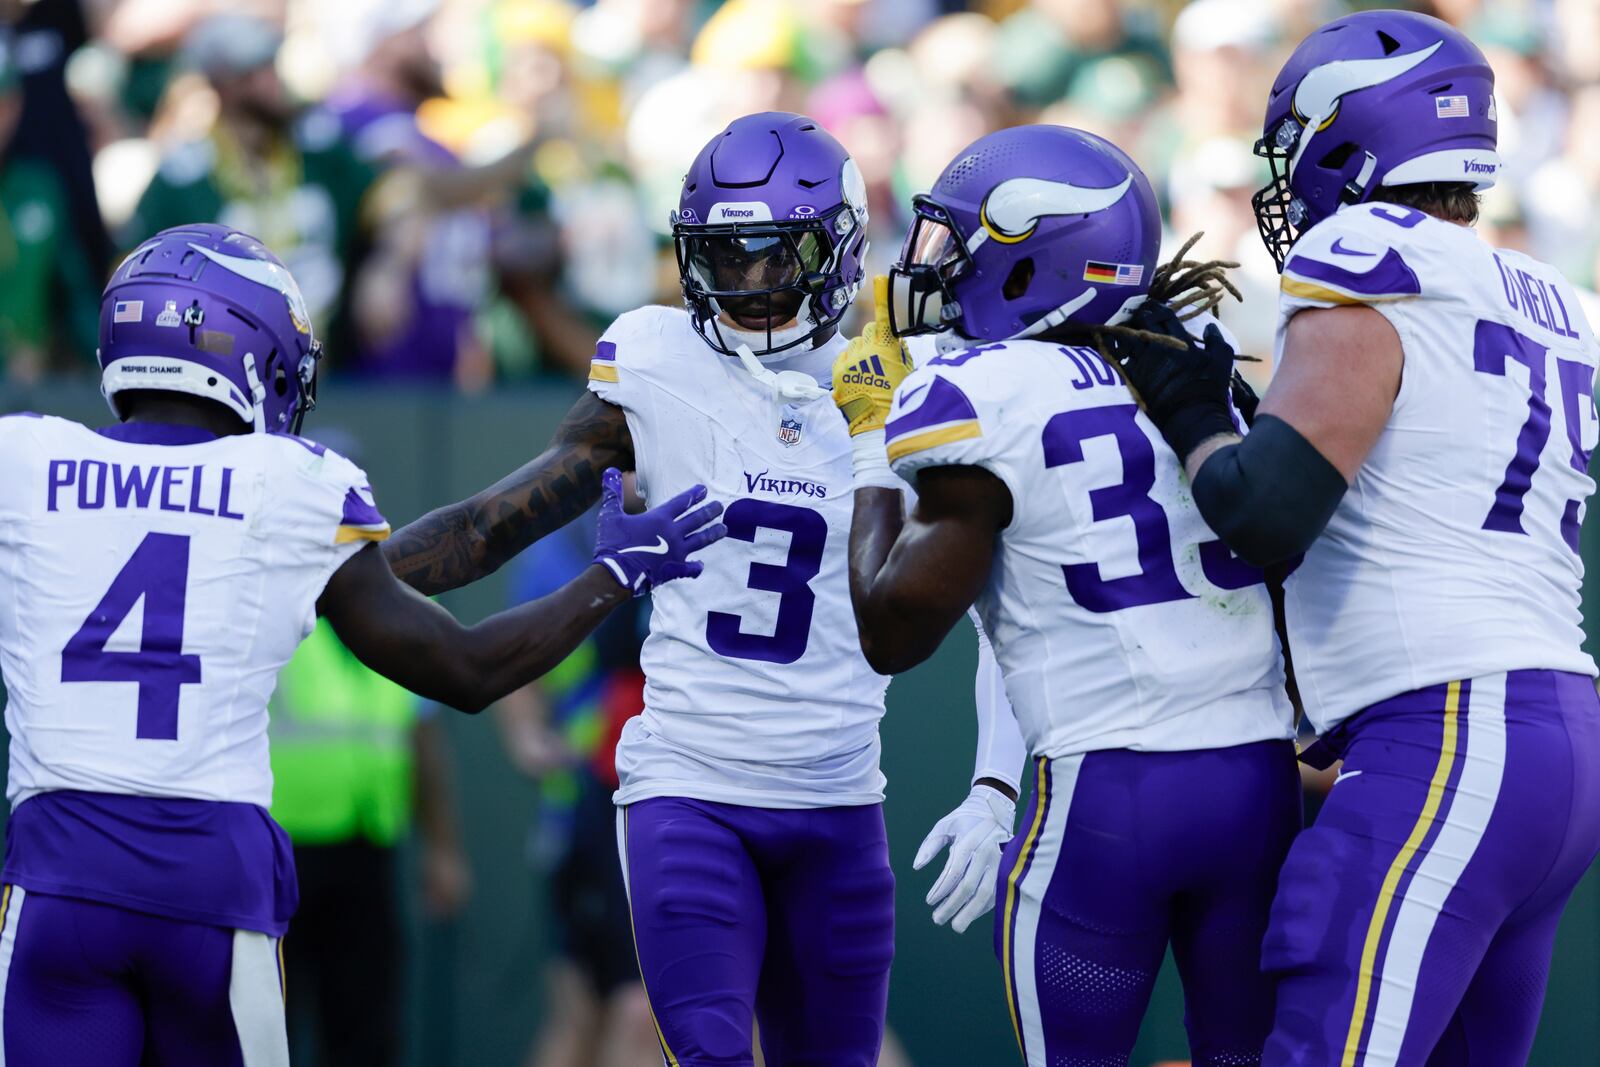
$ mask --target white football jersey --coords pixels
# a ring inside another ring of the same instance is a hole
[[[888,679],[873,672],[861,653],[849,592],[846,549],[853,511],[851,448],[845,424],[828,396],[801,404],[786,403],[732,360],[707,347],[682,309],[649,307],[623,315],[605,332],[592,365],[589,386],[599,397],[624,409],[633,440],[639,489],[654,504],[699,483],[724,504],[729,537],[698,555],[705,569],[698,579],[669,583],[652,592],[651,624],[641,657],[646,680],[644,713],[627,724],[618,749],[619,804],[665,795],[770,807],[807,807],[874,803],[882,799],[878,729]],[[812,355],[824,373],[845,342],[837,337]]]
[[[1452,680],[1517,669],[1548,669],[1595,674],[1595,664],[1581,649],[1579,526],[1594,483],[1586,472],[1597,431],[1593,394],[1599,348],[1569,283],[1552,266],[1487,245],[1470,229],[1391,204],[1349,206],[1311,229],[1298,240],[1283,270],[1278,336],[1279,356],[1289,319],[1302,309],[1364,304],[1382,313],[1398,333],[1405,362],[1390,420],[1325,530],[1286,584],[1289,639],[1301,694],[1312,723],[1323,732],[1359,709],[1398,694]]]
[[[930,466],[977,466],[1002,479],[1013,498],[1013,520],[1001,534],[993,569],[976,605],[995,649],[1023,736],[1034,754],[1055,757],[1109,748],[1160,751],[1221,747],[1292,736],[1292,710],[1286,697],[1271,602],[1261,572],[1236,559],[1206,525],[1193,504],[1177,459],[1121,380],[1092,349],[1012,340],[938,356],[909,376],[897,391],[887,431],[889,460],[904,479]]]
[[[388,536],[363,473],[340,455],[288,435],[250,434],[218,438],[182,428],[123,425],[101,433],[59,418],[19,416],[0,420],[0,658],[8,699],[5,718],[11,736],[8,798],[13,806],[39,792],[60,789],[270,805],[272,784],[268,757],[267,706],[278,673],[314,623],[315,603],[335,569],[366,541]]]

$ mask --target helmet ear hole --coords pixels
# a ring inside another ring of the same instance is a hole
[[[1319,160],[1318,166],[1326,169],[1339,170],[1343,168],[1358,147],[1355,143],[1346,141],[1328,152]]]
[[[272,374],[273,388],[279,398],[286,396],[289,390],[288,373],[282,361],[269,356],[274,369]]]
[[[1033,257],[1025,257],[1015,263],[1002,286],[1002,296],[1009,301],[1021,298],[1027,291],[1035,271]]]

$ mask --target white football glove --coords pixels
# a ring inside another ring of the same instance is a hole
[[[995,899],[996,879],[1004,847],[1013,835],[1016,804],[993,787],[977,784],[958,808],[937,822],[920,847],[912,867],[921,871],[947,844],[951,850],[944,868],[925,899],[933,909],[933,922],[942,925],[948,921],[957,933],[963,933],[971,923],[992,909]]]

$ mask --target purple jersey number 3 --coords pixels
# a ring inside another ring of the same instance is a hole
[[[146,536],[62,651],[61,682],[124,682],[138,685],[136,734],[139,739],[176,740],[181,686],[201,682],[201,657],[182,653],[190,542],[187,536],[152,532]],[[104,646],[142,597],[144,604],[143,631],[138,652],[108,652]]]
[[[1103,579],[1097,563],[1068,564],[1062,567],[1068,591],[1079,604],[1091,612],[1102,613],[1130,607],[1185,599],[1191,596],[1179,580],[1173,561],[1170,528],[1165,511],[1149,494],[1156,480],[1155,452],[1152,443],[1135,422],[1137,406],[1129,404],[1065,412],[1050,418],[1043,432],[1043,449],[1046,468],[1084,461],[1083,441],[1109,435],[1116,441],[1124,465],[1124,480],[1116,485],[1089,491],[1093,518],[1097,523],[1125,516],[1133,521],[1140,573],[1113,579]]]

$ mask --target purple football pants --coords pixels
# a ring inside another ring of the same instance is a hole
[[[1285,740],[1190,752],[1098,751],[1069,757],[1036,759],[1034,796],[1002,860],[997,892],[996,943],[1017,1040],[1028,1067],[1120,1067],[1127,1063],[1167,948],[1170,944],[1183,984],[1192,1061],[1198,1067],[1246,1067],[1258,1064],[1273,1017],[1273,990],[1260,969],[1260,953],[1279,868],[1302,819],[1293,744]]]
[[[642,976],[668,1067],[747,1067],[753,1063],[753,1019],[759,1020],[761,1045],[767,1067],[875,1067],[882,1040],[894,939],[893,889],[881,805],[780,811],[678,798],[651,798],[625,807],[618,812],[619,841]]]
[[[1314,825],[1296,841],[1283,872],[1262,962],[1279,981],[1276,1021],[1264,1063],[1313,1067],[1512,1065],[1526,1063],[1539,1017],[1556,928],[1566,901],[1600,847],[1600,701],[1589,677],[1546,671],[1522,671],[1476,678],[1403,694],[1362,711],[1325,739],[1344,766]]]
[[[84,900],[29,892],[8,884],[0,894],[0,1022],[6,1067],[288,1067],[277,939],[264,934],[169,919]]]

